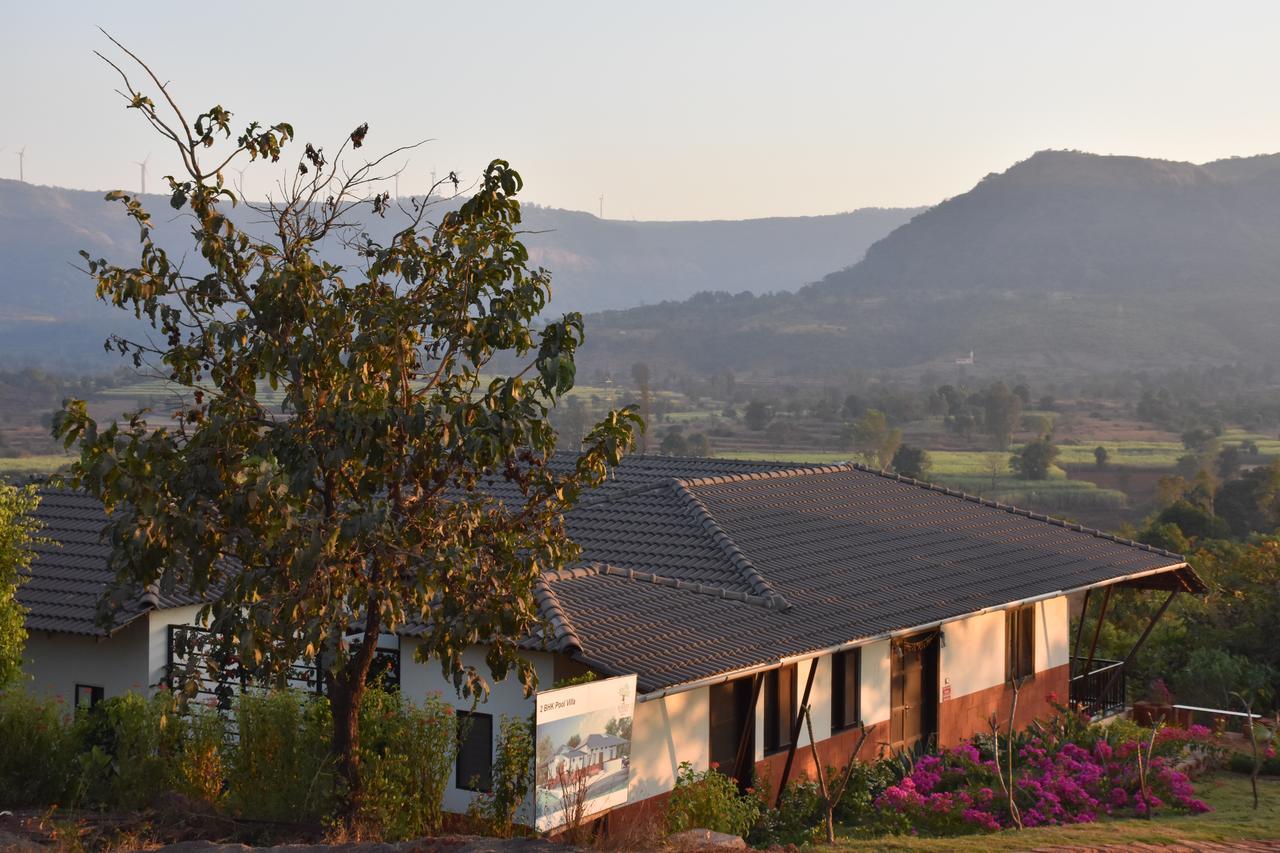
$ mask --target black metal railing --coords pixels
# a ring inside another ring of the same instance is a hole
[[[1126,687],[1124,663],[1120,661],[1094,658],[1090,663],[1087,659],[1072,657],[1071,662],[1071,674],[1069,696],[1071,706],[1081,709],[1093,719],[1098,719],[1122,712],[1126,706]]]
[[[166,683],[171,690],[191,690],[192,699],[214,705],[223,711],[231,709],[235,697],[255,682],[233,652],[219,646],[215,635],[207,630],[187,625],[169,625],[168,630],[166,664]],[[378,647],[370,672],[370,679],[387,689],[399,689],[401,673],[399,647]],[[297,662],[285,675],[284,684],[291,688],[320,695],[325,693],[325,680],[314,662]]]

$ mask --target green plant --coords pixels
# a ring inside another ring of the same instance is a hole
[[[174,789],[185,796],[214,805],[220,804],[225,794],[227,769],[226,765],[227,721],[225,716],[214,709],[204,706],[190,705],[185,713],[176,722],[181,728],[181,743],[173,771]]]
[[[328,700],[290,690],[278,690],[266,693],[246,692],[239,697],[234,712],[239,737],[229,752],[228,799],[233,811],[246,818],[296,822],[316,822],[333,811],[334,783],[327,736],[331,722]]]
[[[532,725],[528,720],[504,716],[500,721],[492,773],[492,790],[475,798],[468,812],[470,817],[482,827],[486,834],[504,837],[511,836],[520,809],[524,804],[533,781],[533,769],[535,750]]]
[[[824,811],[818,784],[807,779],[787,784],[777,808],[762,808],[750,831],[748,838],[753,847],[766,847],[813,844],[825,840]]]
[[[37,536],[41,524],[32,516],[40,500],[33,486],[18,488],[0,482],[0,689],[21,676],[22,655],[27,635],[24,626],[25,610],[16,599],[18,586],[26,579],[25,571],[32,560],[32,545],[43,540]]]
[[[161,691],[149,699],[135,692],[109,698],[88,709],[78,712],[72,731],[76,749],[79,777],[76,783],[75,801],[78,805],[133,810],[152,802],[161,794],[174,788],[175,765],[181,741],[182,726],[174,697],[166,691]]]
[[[760,817],[761,801],[753,795],[739,793],[736,781],[713,768],[697,773],[689,762],[680,762],[676,783],[668,801],[666,817],[668,831],[673,833],[695,828],[701,828],[746,837]]]
[[[59,802],[69,789],[74,755],[74,749],[65,710],[60,700],[34,698],[16,685],[0,690],[0,777],[0,803],[5,807],[26,807]]]
[[[371,688],[364,696],[361,712],[361,761],[362,790],[358,805],[361,828],[388,842],[438,834],[443,820],[443,798],[453,766],[457,746],[456,719],[452,708],[437,696],[430,696],[420,705],[404,699],[401,693]]]
[[[881,759],[868,762],[856,762],[843,795],[836,805],[836,817],[845,828],[847,833],[859,837],[874,837],[887,834],[903,834],[910,828],[904,815],[890,810],[882,810],[875,807],[875,801],[885,789],[899,781],[901,765],[892,759]]]

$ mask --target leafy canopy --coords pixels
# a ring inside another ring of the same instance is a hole
[[[550,295],[550,275],[533,268],[519,237],[521,176],[504,160],[486,166],[470,198],[432,222],[433,204],[417,199],[398,209],[406,225],[383,245],[347,222],[351,212],[397,213],[388,195],[371,191],[387,156],[367,161],[354,152],[367,142],[368,125],[360,125],[331,156],[308,142],[279,198],[253,209],[271,225],[269,241],[241,229],[227,211],[239,201],[222,174],[234,160],[278,162],[295,134],[291,125],[251,123],[232,141],[231,111],[216,105],[189,124],[159,79],[137,61],[170,109],[163,112],[121,72],[128,102],[180,153],[186,173],[167,177],[173,208],[188,213],[201,268],[193,272],[151,239],[151,218],[139,198],[111,193],[140,228],[140,261],[124,266],[83,254],[101,300],[143,318],[155,331],[147,342],[116,338],[108,343],[180,390],[182,403],[164,419],[144,410],[100,427],[81,400],[69,400],[54,425],[55,433],[81,449],[70,478],[102,499],[113,516],[110,530],[117,587],[106,609],[145,586],[208,595],[211,627],[259,677],[278,677],[300,658],[320,659],[340,689],[358,697],[369,662],[353,638],[415,626],[425,638],[419,654],[437,658],[463,692],[487,691],[486,676],[463,663],[462,652],[475,643],[487,643],[486,665],[497,680],[514,670],[529,688],[535,676],[517,646],[540,625],[533,592],[542,571],[573,561],[579,551],[564,533],[563,512],[630,449],[641,422],[632,410],[612,411],[584,437],[582,453],[570,471],[554,471],[548,464],[557,439],[547,414],[575,383],[575,352],[583,339],[582,318],[574,313],[537,327]],[[328,237],[357,250],[362,262],[350,268],[320,259],[316,247]],[[493,370],[499,355],[524,365],[508,375]],[[496,482],[507,483],[503,501],[493,495]]]

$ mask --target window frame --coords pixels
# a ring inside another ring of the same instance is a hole
[[[796,691],[798,678],[796,664],[789,665],[768,670],[765,674],[763,689],[765,702],[764,715],[764,755],[771,755],[787,750],[791,747],[792,731],[797,705]],[[786,713],[783,708],[784,693],[790,694],[785,697]]]
[[[493,779],[494,743],[493,715],[488,713],[458,710],[456,713],[458,746],[455,758],[455,787],[459,790],[481,793],[488,793],[492,791]],[[481,719],[488,730],[488,749],[485,755],[487,774],[472,773],[464,778],[462,765],[465,750],[469,744],[475,729],[474,722]],[[470,780],[480,775],[481,787],[472,787]],[[472,726],[464,732],[464,728],[469,722]],[[483,786],[487,775],[488,788]]]
[[[91,709],[105,699],[105,691],[103,686],[84,683],[75,683],[73,695],[73,706],[76,711]],[[81,699],[81,690],[87,690],[89,699],[88,704],[82,704]]]
[[[831,654],[831,729],[833,733],[856,727],[862,722],[861,715],[862,647],[856,647]],[[853,676],[852,699],[852,714],[849,707],[849,684],[850,668]]]
[[[1036,673],[1035,667],[1036,647],[1035,641],[1036,605],[1032,603],[1008,609],[1006,617],[1006,664],[1005,669],[1007,682],[1016,680],[1020,683],[1034,678]]]

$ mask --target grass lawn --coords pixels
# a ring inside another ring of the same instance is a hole
[[[1229,773],[1220,773],[1196,782],[1196,793],[1214,809],[1203,815],[1166,815],[1150,821],[1134,818],[1104,820],[1097,823],[1060,827],[1048,827],[951,838],[931,838],[889,837],[870,839],[838,838],[837,848],[851,850],[1031,850],[1058,846],[1091,848],[1137,843],[1172,843],[1178,841],[1218,842],[1252,840],[1280,840],[1280,780],[1264,779],[1259,780],[1260,805],[1257,811],[1253,809],[1248,776]]]

